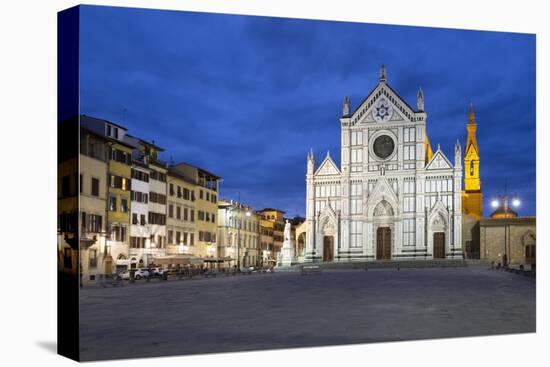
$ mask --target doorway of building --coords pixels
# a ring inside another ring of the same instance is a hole
[[[388,227],[379,227],[377,230],[377,260],[391,260],[391,229]]]
[[[328,262],[333,261],[334,257],[334,237],[332,236],[324,236],[323,241],[323,261]]]
[[[445,258],[445,233],[443,232],[435,232],[433,235],[433,258],[436,259],[441,259]]]

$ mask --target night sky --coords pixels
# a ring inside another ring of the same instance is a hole
[[[520,215],[534,215],[536,211],[535,39],[534,35],[260,17],[105,7],[83,6],[81,10],[81,113],[110,120],[129,128],[129,133],[164,147],[163,159],[195,164],[223,177],[220,197],[235,198],[240,190],[241,199],[257,209],[273,207],[286,211],[288,216],[305,215],[305,176],[307,151],[312,147],[318,166],[329,149],[334,161],[340,162],[340,118],[344,96],[349,95],[354,110],[377,83],[380,64],[386,64],[389,84],[414,108],[419,86],[424,90],[428,132],[434,151],[439,143],[450,161],[454,160],[454,144],[458,138],[464,146],[470,101],[474,103],[481,157],[481,171],[485,215],[491,214],[490,199],[504,192],[505,181],[509,191],[522,200]]]

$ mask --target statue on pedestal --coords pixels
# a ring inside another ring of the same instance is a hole
[[[278,266],[290,266],[294,258],[294,248],[292,243],[291,232],[291,224],[287,219],[284,230],[284,240],[283,245],[281,251],[281,259]]]

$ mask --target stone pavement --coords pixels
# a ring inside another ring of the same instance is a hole
[[[535,281],[530,278],[502,271],[471,267],[431,269],[326,270],[319,274],[301,275],[295,272],[163,282],[113,288],[83,289],[81,293],[81,360],[146,357],[345,344],[535,332]]]

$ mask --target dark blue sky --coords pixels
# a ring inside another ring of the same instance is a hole
[[[536,211],[535,39],[535,35],[304,20],[106,7],[83,6],[81,10],[81,113],[111,120],[127,127],[131,134],[155,142],[166,149],[163,159],[193,163],[222,176],[221,197],[236,197],[239,190],[242,200],[256,207],[276,207],[286,211],[289,216],[305,213],[305,172],[307,151],[313,147],[318,165],[328,151],[339,164],[340,116],[343,97],[349,95],[354,109],[377,83],[380,63],[387,66],[389,84],[412,106],[416,106],[416,93],[420,85],[425,93],[429,137],[435,150],[438,143],[452,161],[455,139],[465,143],[469,104],[473,101],[478,125],[485,215],[490,214],[490,197],[503,192],[506,178],[509,190],[522,198],[521,215],[534,215]]]

